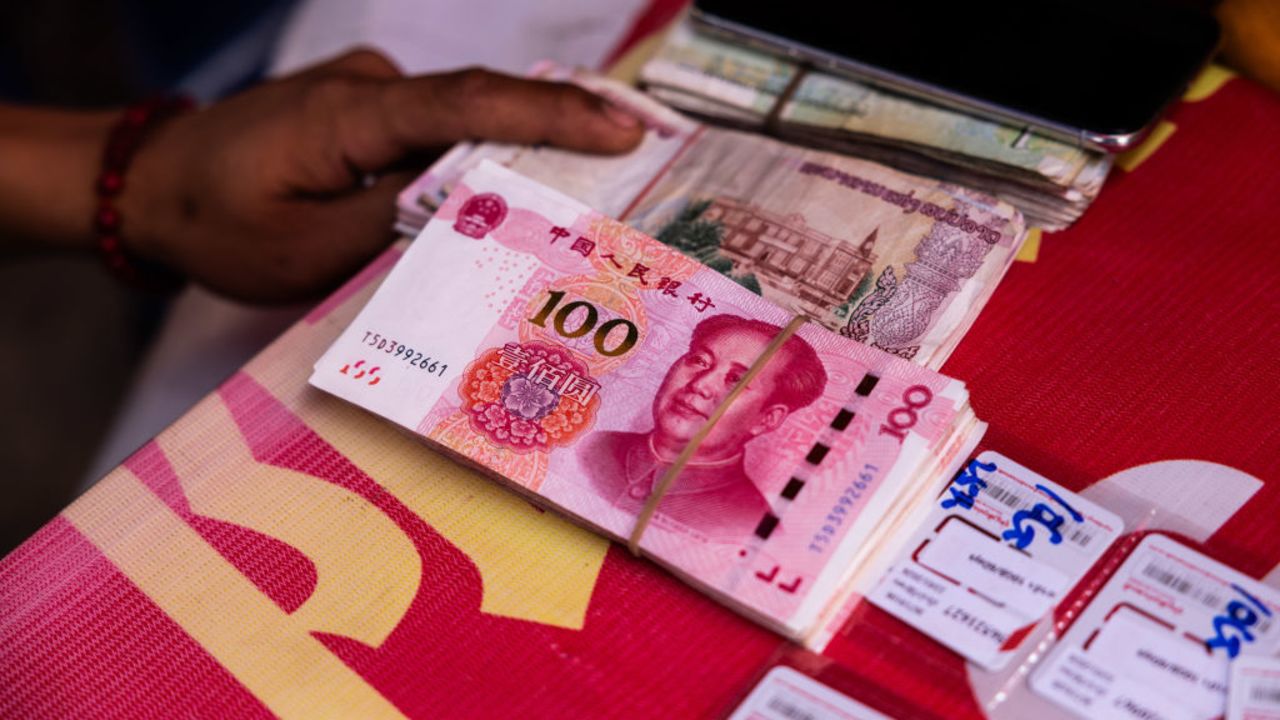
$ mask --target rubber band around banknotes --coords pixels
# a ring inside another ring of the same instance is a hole
[[[779,128],[782,112],[786,104],[791,101],[805,76],[809,73],[810,68],[807,64],[801,63],[796,68],[795,72],[784,89],[775,100],[764,118],[764,127],[768,133],[775,136],[779,134]]]
[[[774,337],[741,378],[708,417],[707,421],[689,441],[671,465],[662,475],[638,516],[627,543],[633,555],[639,556],[641,539],[663,498],[700,446],[722,417],[750,383],[767,365],[781,348],[783,344],[795,334],[806,321],[804,316],[797,315]]]

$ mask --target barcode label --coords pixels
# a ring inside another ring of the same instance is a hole
[[[820,720],[815,715],[795,705],[783,696],[775,696],[768,701],[767,706],[770,710],[789,720]]]
[[[1005,505],[1011,509],[1015,510],[1031,506],[1031,503],[1021,494],[1009,488],[1006,488],[999,485],[989,484],[985,491],[986,497],[993,499]]]
[[[1206,582],[1201,578],[1181,568],[1162,561],[1156,557],[1147,562],[1141,572],[1142,576],[1184,597],[1190,601],[1198,603],[1217,614],[1224,613],[1230,601],[1241,599],[1240,595],[1230,586],[1214,586]],[[1272,617],[1260,616],[1253,627],[1259,636],[1266,635],[1273,621]]]
[[[780,665],[771,669],[727,720],[890,720],[888,717],[837,691],[789,667]]]
[[[1224,720],[1261,720],[1265,718],[1274,718],[1280,715],[1280,658],[1270,655],[1242,655],[1231,662],[1228,686],[1227,710]]]
[[[1217,612],[1225,606],[1227,596],[1223,589],[1207,586],[1187,573],[1181,572],[1158,560],[1152,560],[1143,567],[1141,575],[1174,592]]]
[[[1049,500],[1035,493],[1028,494],[1015,487],[999,484],[994,475],[988,479],[988,485],[978,497],[994,500],[1014,512],[1032,508],[1035,504]],[[1092,542],[1096,533],[1087,526],[1077,523],[1068,516],[1059,531],[1067,541],[1084,549]]]
[[[1280,705],[1280,686],[1274,685],[1255,685],[1250,690],[1250,699],[1255,702],[1259,702]]]

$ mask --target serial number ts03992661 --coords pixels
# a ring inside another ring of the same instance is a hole
[[[447,369],[448,365],[432,358],[417,350],[393,339],[370,330],[365,332],[363,343],[369,346],[405,361],[410,366],[424,370],[429,373],[436,374],[443,377]]]

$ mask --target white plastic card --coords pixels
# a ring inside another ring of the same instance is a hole
[[[1274,628],[1280,598],[1274,590],[1163,535],[1153,534],[1143,539],[1066,633],[1030,681],[1033,691],[1081,717],[1100,720],[1143,718],[1173,720],[1207,720],[1224,715],[1231,662],[1248,654],[1274,655],[1280,644],[1280,632]]]
[[[998,670],[1009,664],[1034,626],[1054,608],[1120,534],[1124,525],[1118,516],[999,454],[988,450],[971,462],[940,496],[934,510],[906,552],[868,596],[871,602],[985,669]]]
[[[1226,720],[1280,720],[1280,658],[1250,655],[1242,655],[1231,663]]]
[[[788,666],[776,666],[768,672],[747,697],[734,711],[728,720],[890,720],[888,717]]]

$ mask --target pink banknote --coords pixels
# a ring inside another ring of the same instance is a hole
[[[463,178],[363,311],[316,366],[310,383],[387,418],[532,497],[615,538],[628,539],[655,487],[682,454],[689,456],[639,540],[643,553],[754,618],[797,638],[806,634],[848,582],[865,552],[920,493],[936,493],[956,462],[955,448],[975,440],[982,426],[974,421],[962,383],[808,323],[781,340],[793,316],[704,265],[559,193],[492,163],[484,163]],[[729,403],[725,400],[756,365],[758,371]],[[706,430],[717,408],[724,413]]]

